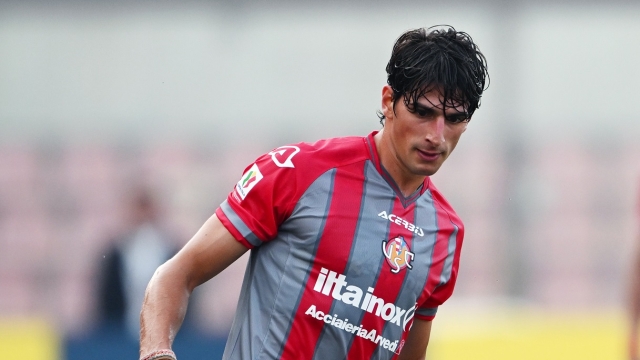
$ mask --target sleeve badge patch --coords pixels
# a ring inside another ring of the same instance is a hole
[[[239,182],[236,184],[235,189],[239,197],[243,200],[245,199],[247,195],[251,190],[263,177],[256,163],[254,165],[243,174]]]

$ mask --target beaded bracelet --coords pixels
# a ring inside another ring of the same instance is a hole
[[[165,350],[160,350],[152,352],[141,358],[140,360],[155,360],[166,359],[177,360],[175,353],[172,350],[168,349],[163,349]]]

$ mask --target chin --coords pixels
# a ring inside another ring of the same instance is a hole
[[[419,169],[416,171],[413,172],[417,175],[424,176],[429,176],[433,175],[438,171],[439,167],[435,169]]]

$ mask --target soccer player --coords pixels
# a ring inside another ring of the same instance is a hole
[[[222,359],[424,359],[435,311],[453,293],[463,236],[463,223],[430,179],[452,152],[478,105],[488,79],[485,58],[469,35],[446,26],[407,31],[396,40],[387,68],[388,84],[383,87],[379,115],[383,128],[364,137],[344,137],[279,147],[265,154],[249,165],[229,196],[178,254],[158,268],[147,289],[141,316],[141,359],[175,359],[170,347],[185,314],[188,296],[195,287],[216,275],[247,251],[251,252],[234,321]]]

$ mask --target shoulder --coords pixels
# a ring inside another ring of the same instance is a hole
[[[337,167],[342,165],[364,160],[368,158],[368,154],[365,137],[344,137],[325,139],[311,143],[305,142],[282,146],[272,150],[268,154],[276,165],[283,166],[304,168],[310,166],[328,168]]]
[[[257,158],[255,162],[247,167],[235,188],[235,196],[243,200],[253,188],[270,189],[279,193],[278,197],[293,199],[299,197],[310,184],[323,174],[332,169],[368,159],[369,155],[365,137],[343,137],[320,140],[312,143],[303,142],[277,147]]]
[[[353,136],[325,139],[314,142],[303,142],[277,147],[258,158],[255,162],[267,173],[277,173],[281,175],[308,178],[314,178],[331,169],[353,163],[366,160],[369,156],[365,138]]]
[[[451,223],[455,224],[457,227],[461,228],[463,227],[463,223],[461,219],[456,212],[453,207],[445,197],[441,191],[436,187],[431,179],[429,182],[429,190],[431,194],[437,212],[442,212],[443,215],[446,215]]]
[[[228,198],[228,214],[232,212],[244,222],[259,239],[265,240],[273,238],[277,233],[279,225],[288,218],[299,201],[313,184],[333,169],[360,161],[364,162],[368,157],[368,148],[364,137],[351,137],[321,140],[314,143],[299,143],[277,147],[259,157],[247,167]],[[326,189],[326,183],[318,181],[320,189]]]

